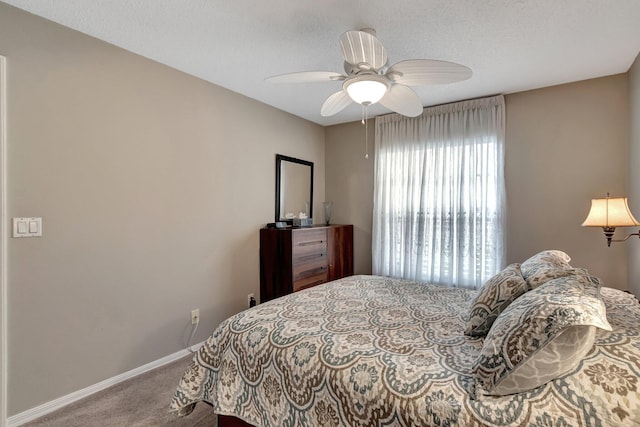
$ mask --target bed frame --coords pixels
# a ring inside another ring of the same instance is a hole
[[[253,427],[253,426],[239,419],[232,416],[218,415],[218,427]]]

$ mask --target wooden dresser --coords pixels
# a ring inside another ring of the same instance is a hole
[[[353,225],[330,225],[299,228],[288,228],[284,229],[264,228],[260,230],[260,301],[264,302],[284,295],[340,278],[353,275]]]

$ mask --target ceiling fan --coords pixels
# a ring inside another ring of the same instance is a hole
[[[465,80],[472,76],[471,68],[451,62],[429,59],[418,59],[401,61],[387,68],[387,54],[382,44],[375,36],[375,30],[369,29],[348,31],[342,34],[340,41],[341,52],[344,59],[344,68],[346,75],[328,71],[295,72],[266,78],[267,81],[277,83],[299,83],[337,81],[343,81],[342,89],[328,97],[321,107],[321,115],[325,117],[336,114],[355,101],[365,107],[378,102],[385,107],[404,116],[415,117],[422,113],[423,107],[421,100],[409,86],[416,86],[449,83]]]

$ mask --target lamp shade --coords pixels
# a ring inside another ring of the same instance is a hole
[[[638,226],[640,224],[633,216],[628,206],[627,198],[608,198],[592,199],[591,208],[586,219],[581,226],[596,227],[615,227]]]
[[[376,75],[364,75],[345,81],[344,88],[353,101],[360,104],[368,105],[377,103],[385,94],[388,88],[388,83],[386,83],[384,79]]]

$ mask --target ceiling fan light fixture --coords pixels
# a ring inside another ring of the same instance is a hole
[[[358,104],[369,105],[377,103],[386,93],[389,87],[389,83],[384,77],[376,75],[365,75],[363,76],[357,76],[345,81],[344,88],[352,100]]]

